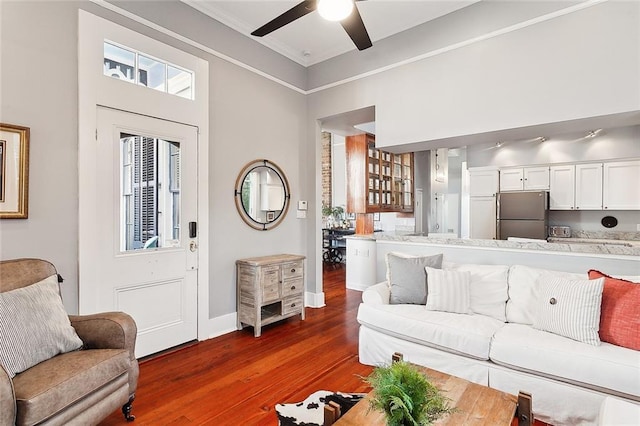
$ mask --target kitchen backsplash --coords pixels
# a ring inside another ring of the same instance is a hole
[[[640,211],[588,211],[584,210],[580,211],[560,211],[557,210],[549,212],[549,225],[563,226],[567,226],[571,227],[571,233],[573,237],[578,231],[589,232],[603,232],[616,234],[619,233],[638,235],[637,227],[640,222]],[[619,223],[613,228],[607,228],[602,225],[601,220],[607,216],[612,216],[616,218]]]
[[[592,231],[576,230],[572,230],[571,237],[574,238],[597,239],[625,240],[636,240],[640,241],[640,232],[630,232],[608,231]]]

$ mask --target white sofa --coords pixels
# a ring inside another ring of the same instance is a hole
[[[470,270],[470,295],[473,313],[463,314],[427,310],[424,305],[402,304],[389,304],[390,288],[386,281],[365,289],[358,312],[360,362],[369,365],[380,365],[388,362],[394,352],[401,352],[406,360],[467,379],[474,382],[514,394],[524,391],[532,394],[534,415],[539,420],[555,425],[597,424],[600,408],[605,398],[611,395],[634,404],[640,404],[640,352],[603,342],[597,347],[532,327],[537,304],[538,278],[545,273],[568,279],[587,279],[587,275],[544,270],[521,265],[463,265],[443,262],[442,270]],[[629,424],[640,424],[640,419],[629,419]]]

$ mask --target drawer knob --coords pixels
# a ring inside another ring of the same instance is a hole
[[[294,304],[293,302],[291,305],[292,308],[296,306],[295,302]]]
[[[295,273],[296,269],[295,271],[295,268],[292,268],[291,271],[291,273]]]
[[[296,288],[294,284],[292,287],[291,285],[291,290],[295,290]]]

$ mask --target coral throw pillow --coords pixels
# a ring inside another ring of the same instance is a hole
[[[596,270],[589,270],[588,274],[590,279],[605,278],[602,300],[599,334],[601,341],[636,350],[640,350],[640,284],[625,280],[612,277]]]

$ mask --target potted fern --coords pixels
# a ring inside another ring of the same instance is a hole
[[[398,361],[386,366],[376,367],[372,373],[365,379],[373,388],[370,403],[370,409],[379,410],[385,413],[388,426],[420,426],[429,425],[443,416],[452,413],[456,409],[449,406],[450,400],[441,393],[416,366],[404,361]]]

